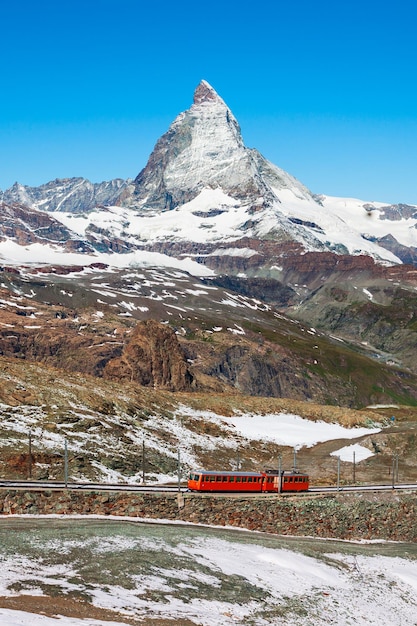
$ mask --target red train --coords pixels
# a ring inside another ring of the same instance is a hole
[[[188,480],[188,487],[189,491],[208,492],[294,492],[307,491],[309,487],[309,476],[296,470],[290,471],[266,470],[261,472],[227,471],[208,471],[203,469],[190,472]]]

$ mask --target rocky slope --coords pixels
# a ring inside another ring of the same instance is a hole
[[[328,337],[311,326],[300,324],[259,300],[235,293],[211,280],[200,281],[186,274],[160,270],[115,271],[103,266],[56,268],[43,267],[24,271],[3,271],[0,292],[0,354],[111,379],[132,381],[145,386],[181,391],[211,390],[221,393],[228,389],[249,395],[284,397],[354,407],[392,400],[406,404],[413,404],[417,389],[417,374],[385,358],[376,358],[369,346]],[[409,346],[414,330],[402,336]]]
[[[53,211],[78,213],[87,212],[99,206],[110,205],[114,203],[129,184],[129,180],[115,179],[107,182],[93,183],[83,178],[69,178],[65,179],[56,179],[38,187],[31,187],[16,183],[9,189],[4,192],[0,192],[0,200],[6,204],[17,204],[41,211]]]
[[[276,466],[279,453],[286,468],[293,465],[293,446],[277,444],[266,431],[256,436],[244,436],[226,420],[232,416],[255,415],[273,415],[278,421],[282,413],[293,414],[317,423],[339,423],[352,430],[349,439],[336,439],[297,449],[297,465],[309,473],[314,484],[335,484],[337,479],[337,459],[329,454],[355,441],[371,451],[374,455],[356,465],[356,482],[391,482],[393,455],[399,455],[399,478],[405,482],[416,482],[416,409],[390,405],[356,410],[282,398],[251,397],[235,392],[170,392],[163,388],[146,387],[127,380],[116,381],[51,367],[47,364],[13,357],[0,357],[0,472],[2,477],[25,479],[30,472],[34,478],[62,480],[64,469],[64,444],[67,440],[69,455],[69,475],[72,480],[107,480],[115,482],[141,482],[145,471],[147,481],[176,480],[179,447],[185,477],[189,467],[236,468],[237,458],[242,467],[249,470]],[[351,462],[341,462],[341,484],[350,484],[353,479]],[[357,426],[367,426],[366,433],[355,431]],[[29,457],[29,436],[31,436],[31,457]],[[390,420],[394,413],[395,423]]]

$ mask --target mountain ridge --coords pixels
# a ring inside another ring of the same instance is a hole
[[[223,100],[205,80],[196,87],[192,106],[177,116],[167,131],[157,142],[146,165],[134,180],[117,179],[96,184],[82,178],[58,179],[36,188],[17,184],[0,195],[2,206],[15,204],[50,213],[68,229],[73,230],[72,239],[84,241],[84,252],[125,253],[134,250],[151,250],[156,241],[188,241],[197,244],[255,239],[292,243],[300,251],[330,251],[336,254],[368,254],[381,263],[414,263],[417,257],[416,237],[417,207],[403,204],[393,205],[313,194],[294,177],[265,159],[259,152],[244,145],[238,122]],[[10,236],[0,230],[0,236],[4,242]],[[179,213],[173,219],[172,210]]]

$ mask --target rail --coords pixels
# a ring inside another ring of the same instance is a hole
[[[188,491],[187,486],[155,485],[146,485],[118,483],[108,483],[49,481],[9,480],[0,480],[0,488],[25,490],[66,490],[117,491],[151,493],[174,493],[179,492],[184,493]],[[355,492],[378,491],[407,490],[416,491],[417,487],[416,483],[400,483],[395,485],[391,484],[369,485],[318,487],[310,487],[307,492],[296,492],[297,495],[308,494],[342,493]],[[239,491],[239,494],[252,495],[260,496],[258,492],[253,494]],[[221,492],[225,495],[232,492]],[[288,492],[289,495],[294,492]]]

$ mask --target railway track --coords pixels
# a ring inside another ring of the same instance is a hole
[[[178,492],[178,486],[145,485],[113,483],[89,483],[50,481],[34,481],[24,480],[20,481],[10,480],[0,480],[0,488],[15,489],[52,490],[58,490],[69,489],[73,490],[114,491],[143,492],[155,492],[159,493],[168,492]],[[187,491],[187,487],[181,486],[180,491],[183,492]]]
[[[8,489],[29,490],[62,490],[66,489],[75,490],[100,491],[114,491],[152,493],[174,493],[179,492],[184,493],[188,491],[187,487],[183,486],[159,485],[147,485],[111,483],[90,483],[50,481],[10,480],[0,480],[0,488]],[[376,492],[397,490],[404,491],[408,490],[417,491],[417,484],[400,483],[396,484],[392,484],[349,486],[315,487],[310,487],[307,492],[299,492],[298,495],[314,495],[331,493],[366,492]],[[259,496],[259,492],[252,493],[238,492],[237,495],[255,495]],[[224,492],[223,495],[233,495],[233,492]],[[204,493],[209,496],[209,491]],[[292,491],[287,493],[292,496]],[[264,494],[267,495],[276,495],[274,494]]]

